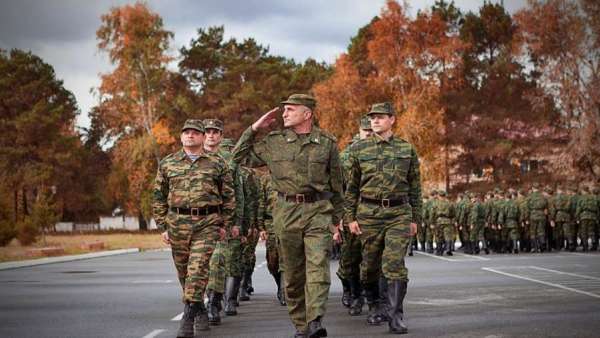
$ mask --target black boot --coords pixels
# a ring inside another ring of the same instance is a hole
[[[387,287],[388,289],[387,280],[385,277],[381,276],[377,285],[377,293],[378,295],[374,305],[374,309],[372,310],[367,318],[367,323],[370,325],[380,325],[384,322],[388,320],[387,315]]]
[[[411,244],[410,243],[408,250],[408,254],[409,256],[413,256],[414,254],[413,255],[413,250],[414,246]]]
[[[327,337],[327,331],[323,326],[321,322],[321,317],[317,317],[317,318],[309,322],[308,325],[306,336],[310,338]]]
[[[233,277],[227,277],[226,281],[225,290],[225,307],[224,311],[226,315],[231,316],[237,315],[236,303],[237,299],[237,291],[239,288],[240,279]]]
[[[390,332],[396,334],[404,334],[408,332],[407,328],[403,321],[403,301],[405,297],[407,290],[407,281],[394,280],[390,282],[388,288],[388,301],[389,307],[387,313],[389,321],[388,322]]]
[[[448,240],[450,241],[446,241],[446,246],[447,252],[445,253],[449,256],[453,256],[453,254],[452,249],[453,251],[452,241]]]
[[[247,275],[248,274],[244,273],[240,283],[239,292],[239,300],[242,301],[249,301],[250,299],[248,292],[247,293],[248,287],[248,280]]]
[[[205,336],[201,333],[210,329],[207,310],[206,309],[203,302],[198,302],[191,305],[197,307],[195,311],[194,324],[194,338],[200,338]]]
[[[194,322],[195,312],[196,308],[186,302],[184,308],[182,319],[180,321],[180,325],[179,329],[177,333],[177,338],[189,338],[193,337],[194,333]]]
[[[518,242],[517,240],[513,240],[512,243],[512,250],[514,254],[518,254],[519,252],[518,246]]]
[[[351,289],[350,281],[348,279],[342,278],[340,277],[343,289],[342,299],[341,299],[343,306],[348,307],[350,307],[352,302]]]
[[[353,276],[350,280],[350,285],[352,298],[352,302],[348,313],[352,316],[356,316],[361,315],[364,301],[362,294],[362,289],[359,278],[358,276]]]
[[[210,325],[220,325],[221,321],[220,314],[221,306],[222,294],[214,291],[215,290],[208,290],[208,320]]]
[[[252,276],[253,274],[254,268],[247,270],[246,273],[246,277],[247,291],[248,295],[252,295],[254,291],[252,280]]]
[[[435,254],[439,256],[442,256],[443,254],[443,247],[442,242],[438,241],[436,244],[436,252]]]

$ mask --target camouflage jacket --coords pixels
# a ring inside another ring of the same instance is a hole
[[[483,226],[486,221],[486,212],[485,205],[481,202],[477,202],[475,203],[474,203],[471,209],[469,220],[469,225],[474,226]]]
[[[551,219],[557,222],[571,222],[574,218],[575,213],[576,209],[575,200],[566,194],[558,194],[554,196],[551,206],[550,213]]]
[[[520,214],[520,209],[518,203],[515,199],[509,199],[503,202],[503,207],[501,211],[499,224],[501,224],[509,228],[517,227],[521,219]]]
[[[453,225],[455,220],[455,208],[453,203],[444,199],[440,199],[435,203],[433,205],[431,213],[432,213],[431,218],[436,225]]]
[[[261,176],[260,177],[259,203],[258,216],[258,224],[257,226],[260,231],[273,231],[269,228],[272,226],[272,209],[275,202],[275,196],[272,189],[271,182],[271,177],[268,173]]]
[[[548,201],[545,196],[544,196],[539,192],[532,192],[527,198],[527,207],[529,211],[529,220],[545,220],[548,213],[549,204]]]
[[[416,151],[411,144],[395,136],[386,141],[376,134],[374,134],[368,138],[355,142],[350,146],[349,155],[349,160],[351,164],[345,195],[345,208],[344,222],[347,224],[356,220],[356,212],[361,197],[380,200],[385,199],[396,200],[404,197],[408,197],[412,213],[413,223],[420,224],[422,215],[421,210],[421,189],[419,161]]]
[[[471,204],[469,200],[465,198],[462,198],[456,205],[456,221],[460,225],[467,225],[469,220],[469,213],[471,208]]]
[[[330,200],[334,208],[333,224],[337,224],[343,215],[342,178],[342,172],[337,145],[335,137],[317,127],[313,126],[311,133],[306,135],[299,135],[290,129],[272,131],[261,140],[256,142],[255,138],[257,133],[250,127],[242,134],[234,150],[233,160],[238,163],[250,158],[252,165],[257,166],[267,165],[271,173],[273,190],[288,195],[329,192],[333,195]]]
[[[589,194],[584,194],[579,197],[577,205],[576,214],[576,218],[578,221],[585,220],[597,220],[600,214],[600,203],[598,199],[595,195]]]
[[[165,219],[171,207],[187,208],[194,208],[220,205],[222,209],[223,226],[230,228],[232,224],[235,205],[235,199],[231,171],[223,158],[215,154],[205,153],[192,162],[183,149],[165,157],[159,164],[153,191],[153,213],[158,228],[162,231],[166,230],[167,225]]]

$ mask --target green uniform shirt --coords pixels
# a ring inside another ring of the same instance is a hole
[[[418,156],[413,146],[400,138],[393,136],[387,141],[376,134],[374,134],[368,138],[356,142],[350,146],[349,157],[351,164],[351,169],[349,174],[345,196],[345,209],[344,222],[348,224],[356,220],[356,211],[361,197],[379,200],[384,199],[396,200],[408,196],[412,212],[413,223],[421,224],[421,187]]]
[[[229,167],[223,158],[219,155],[207,153],[202,154],[193,162],[182,149],[165,157],[159,164],[153,191],[153,213],[158,228],[162,231],[166,230],[166,224],[165,219],[170,208],[176,207],[181,208],[197,208],[221,205],[224,227],[231,228],[235,205],[235,199],[232,178]]]
[[[256,166],[267,165],[272,174],[272,186],[274,191],[290,195],[328,192],[332,193],[331,202],[334,208],[333,223],[337,224],[343,215],[342,180],[342,172],[337,145],[335,137],[315,126],[309,134],[299,135],[290,129],[272,131],[260,141],[255,140],[256,132],[250,127],[242,134],[234,151],[234,161],[238,163],[249,157]]]

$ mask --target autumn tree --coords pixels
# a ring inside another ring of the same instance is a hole
[[[529,1],[529,6],[516,14],[523,55],[533,67],[531,74],[537,80],[540,90],[530,97],[535,106],[550,100],[560,113],[562,128],[568,132],[569,143],[560,159],[563,171],[573,167],[577,168],[583,178],[600,180],[600,2],[592,0],[569,1],[565,0],[550,0],[546,1]]]
[[[99,50],[107,53],[110,61],[116,67],[112,72],[101,75],[101,84],[98,90],[100,103],[95,112],[105,127],[106,135],[114,141],[112,153],[114,163],[122,168],[127,174],[129,197],[123,206],[127,211],[140,213],[141,219],[150,219],[150,212],[141,213],[141,204],[148,204],[140,199],[148,189],[161,155],[159,139],[167,128],[164,121],[164,110],[160,109],[165,103],[169,79],[168,63],[173,59],[168,53],[169,43],[174,34],[164,29],[162,18],[150,10],[146,4],[138,2],[134,4],[111,8],[110,12],[101,17],[102,25],[97,31],[98,46]],[[173,140],[166,138],[169,143]]]
[[[429,11],[420,12],[415,19],[411,19],[403,6],[394,1],[388,1],[380,16],[361,29],[349,47],[349,55],[344,54],[336,61],[334,73],[331,78],[315,86],[314,90],[322,110],[328,114],[321,117],[324,126],[335,133],[343,142],[348,141],[355,130],[359,119],[367,110],[370,104],[382,101],[392,101],[398,111],[396,132],[416,146],[422,159],[424,176],[429,179],[438,180],[444,176],[444,161],[437,155],[444,149],[447,130],[446,110],[441,101],[441,93],[453,83],[462,61],[460,52],[465,47],[456,34],[451,32],[451,25],[440,13]]]

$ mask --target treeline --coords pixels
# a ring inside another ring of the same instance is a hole
[[[530,1],[527,7],[512,16],[501,4],[486,3],[475,13],[464,13],[451,2],[442,1],[410,18],[404,6],[389,0],[379,15],[357,32],[333,66],[309,58],[303,62],[275,55],[254,39],[225,39],[225,27],[200,28],[191,42],[176,53],[170,51],[173,34],[164,27],[162,18],[144,3],[115,7],[103,16],[97,34],[98,50],[109,58],[114,70],[101,75],[101,85],[94,89],[99,104],[90,110],[91,127],[83,129],[74,128],[78,108],[74,97],[55,76],[52,66],[27,51],[0,51],[0,243],[5,244],[17,234],[22,242],[33,241],[41,228],[52,226],[56,220],[87,222],[116,210],[150,220],[150,189],[159,158],[179,147],[179,129],[185,119],[216,117],[226,121],[225,137],[237,138],[249,124],[291,92],[312,92],[317,98],[319,124],[339,137],[341,148],[347,144],[370,103],[391,99],[400,113],[396,133],[415,144],[421,156],[425,184],[445,182],[447,189],[468,184],[472,173],[487,170],[494,184],[515,184],[534,179],[559,180],[597,180],[600,176],[600,3],[592,0]],[[536,178],[519,170],[517,161],[536,158],[551,159]]]

